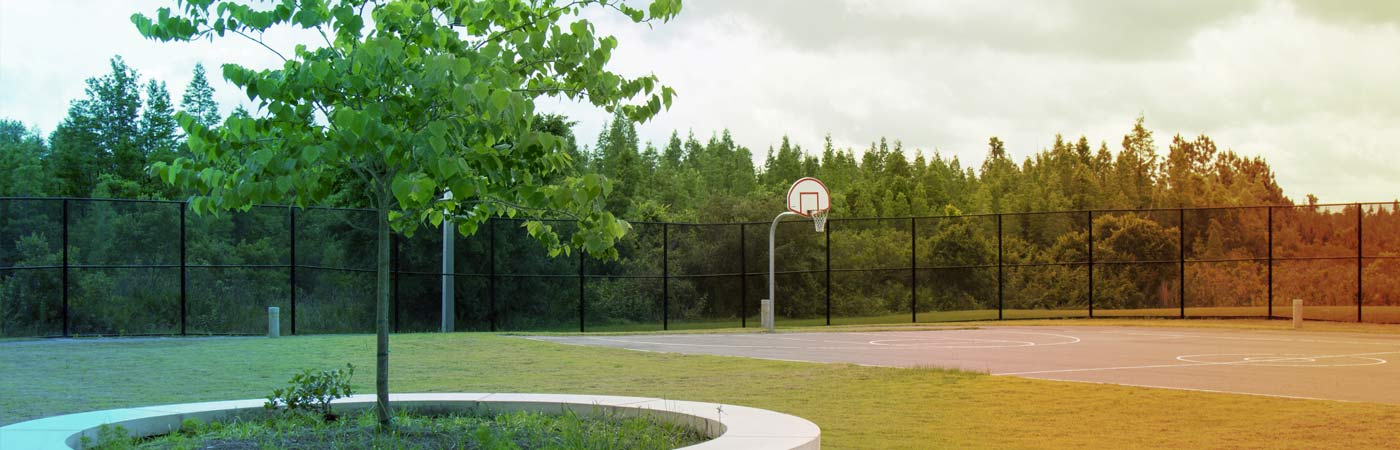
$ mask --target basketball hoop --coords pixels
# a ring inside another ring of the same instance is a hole
[[[814,222],[816,232],[824,232],[825,226],[830,209],[813,210],[809,212],[808,216],[812,218]]]
[[[779,214],[774,218],[769,231],[769,257],[768,298],[761,300],[760,315],[763,327],[768,332],[774,332],[775,279],[776,275],[775,262],[775,242],[778,225],[783,217],[791,215],[812,218],[816,232],[824,232],[830,209],[830,193],[821,181],[811,177],[803,177],[792,184],[787,195],[787,210]]]
[[[830,195],[825,185],[820,181],[811,177],[805,177],[794,182],[787,195],[787,210],[800,216],[812,218],[817,232],[823,232],[830,207]]]

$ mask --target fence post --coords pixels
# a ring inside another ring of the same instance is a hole
[[[1184,248],[1185,248],[1185,237],[1184,208],[1178,208],[1179,215],[1178,220],[1179,260],[1179,288],[1178,290],[1179,298],[1180,318],[1185,318],[1185,310],[1184,295],[1186,288]]]
[[[1274,206],[1269,206],[1267,210],[1267,274],[1267,315],[1270,320],[1274,318],[1272,304],[1273,306],[1273,285],[1274,251],[1273,238]]]
[[[1003,215],[999,212],[996,216],[997,232],[997,291],[998,313],[998,320],[1003,320],[1004,316],[1004,275],[1003,252]]]
[[[747,277],[748,275],[746,265],[747,253],[746,255],[745,223],[738,224],[740,231],[740,238],[739,242],[740,246],[739,254],[740,270],[740,307],[739,314],[741,321],[741,328],[746,328],[746,319],[747,311],[746,307],[747,287]]]
[[[585,265],[584,252],[579,250],[578,272],[579,286],[578,297],[579,333],[585,332]]]
[[[825,322],[828,327],[831,323],[831,281],[830,230],[831,222],[823,226],[825,227],[823,231],[825,239],[825,294]],[[770,302],[774,299],[769,298]]]
[[[1093,210],[1087,211],[1088,225],[1087,241],[1088,251],[1088,317],[1094,318],[1094,299],[1095,295],[1094,284],[1094,245],[1093,222]]]
[[[663,330],[669,330],[669,234],[669,224],[665,222],[662,223],[663,233],[662,245],[663,261],[663,293],[662,298],[663,314]]]
[[[1357,210],[1356,232],[1357,242],[1357,270],[1356,274],[1357,278],[1357,321],[1359,324],[1362,320],[1363,294],[1363,272],[1364,268],[1363,257],[1363,236],[1362,231],[1364,211],[1361,204],[1357,202],[1356,206]]]
[[[911,234],[911,270],[911,323],[917,323],[917,229],[917,220],[911,216],[910,220],[911,226],[910,232]]]
[[[497,331],[497,327],[498,315],[496,307],[496,283],[497,279],[496,270],[496,254],[495,249],[496,235],[495,230],[496,219],[492,218],[488,220],[488,257],[489,261],[488,268],[488,315],[489,329],[493,332]]]
[[[288,261],[289,275],[289,310],[290,330],[292,335],[296,335],[296,328],[297,280],[296,231],[297,230],[296,213],[296,206],[288,206],[289,214],[289,257]]]
[[[62,242],[62,270],[61,274],[62,296],[62,335],[66,337],[70,336],[69,291],[69,273],[70,269],[69,246],[69,199],[63,199],[61,212],[62,226],[61,238]]]
[[[187,335],[187,274],[186,211],[188,208],[188,202],[182,202],[180,205],[180,264],[180,280],[179,289],[180,311],[180,333],[182,336]]]

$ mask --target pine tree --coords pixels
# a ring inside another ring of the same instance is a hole
[[[204,67],[201,63],[197,63],[193,70],[193,76],[182,97],[180,107],[181,111],[194,117],[198,122],[206,127],[213,127],[222,122],[218,109],[218,105],[213,98],[213,88],[209,85]]]
[[[146,98],[145,107],[141,114],[139,144],[149,161],[173,161],[179,146],[179,129],[174,117],[174,112],[165,83],[150,79],[146,86]]]

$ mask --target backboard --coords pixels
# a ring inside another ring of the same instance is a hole
[[[806,217],[811,217],[814,213],[830,210],[830,195],[828,190],[822,182],[812,177],[805,177],[798,180],[791,186],[787,195],[787,207],[790,212]]]

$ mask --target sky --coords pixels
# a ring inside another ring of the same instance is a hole
[[[1388,0],[1183,0],[1148,2],[1108,0],[689,0],[678,18],[665,24],[632,24],[618,14],[600,10],[584,14],[601,32],[619,38],[611,68],[629,76],[653,73],[679,93],[671,109],[638,128],[641,138],[663,145],[674,129],[704,140],[724,128],[759,158],[785,135],[809,152],[819,152],[827,133],[838,146],[861,150],[882,137],[902,142],[911,159],[915,150],[957,157],[967,167],[981,164],[989,136],[1000,137],[1017,160],[1050,146],[1056,134],[1106,143],[1115,151],[1137,116],[1144,115],[1163,155],[1172,135],[1210,135],[1218,145],[1248,156],[1263,156],[1273,167],[1286,194],[1298,201],[1312,193],[1324,202],[1391,201],[1400,195],[1400,26],[1400,2]],[[177,104],[196,62],[206,64],[224,113],[247,101],[240,91],[217,77],[223,62],[266,68],[278,62],[270,53],[246,41],[159,43],[142,39],[127,18],[134,12],[151,13],[174,0],[0,0],[0,117],[19,120],[48,134],[65,115],[69,101],[83,96],[84,80],[109,72],[108,59],[118,54],[145,77],[166,82]],[[571,116],[580,143],[593,143],[608,114],[587,105],[545,99],[539,109]],[[266,37],[275,47],[288,48],[309,36],[285,33]]]

